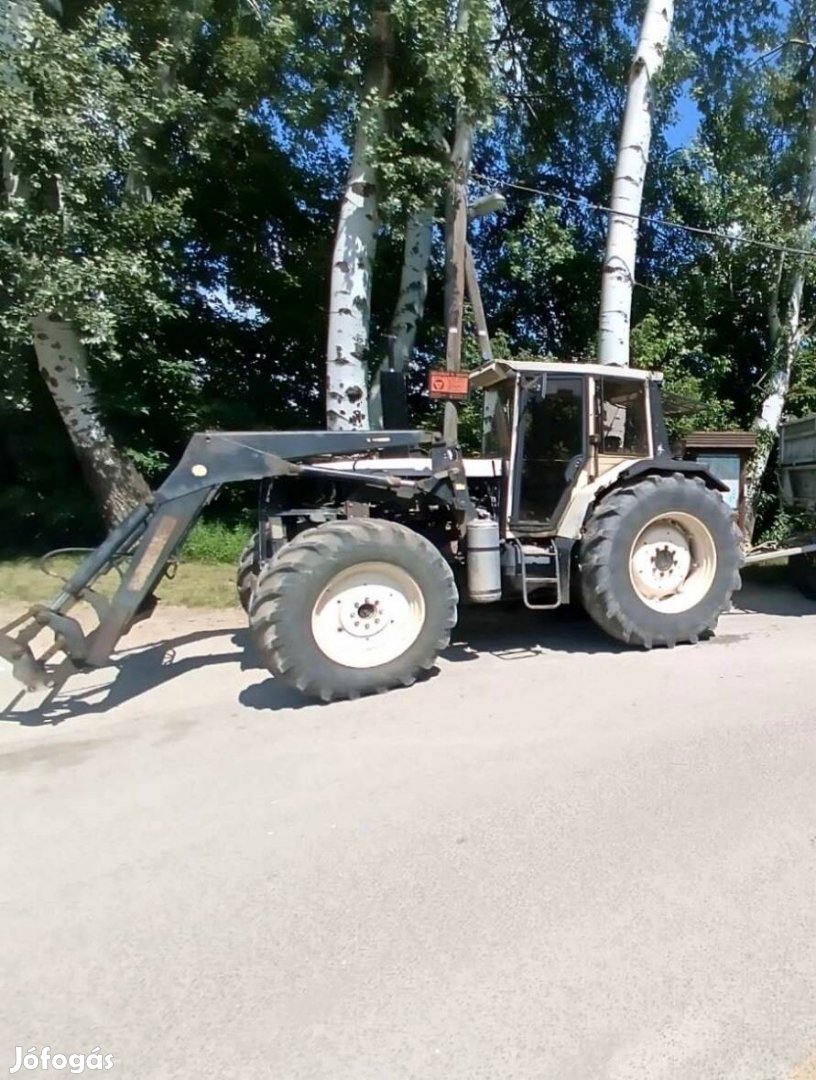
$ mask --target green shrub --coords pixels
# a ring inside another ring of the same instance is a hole
[[[235,564],[250,538],[252,531],[251,527],[230,525],[217,521],[199,521],[193,527],[185,542],[181,552],[182,560],[213,564],[228,563]]]

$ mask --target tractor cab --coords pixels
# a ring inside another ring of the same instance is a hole
[[[515,535],[541,536],[564,535],[564,523],[579,492],[589,496],[600,484],[607,483],[636,464],[669,453],[660,399],[661,375],[634,369],[614,369],[609,366],[537,362],[494,361],[471,375],[471,385],[484,389],[483,454],[503,460],[506,483],[503,495],[504,530]]]

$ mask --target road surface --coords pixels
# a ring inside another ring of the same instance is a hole
[[[331,707],[306,704],[242,656],[244,633],[237,613],[167,612],[136,630],[115,667],[72,682],[58,708],[45,719],[27,700],[4,714],[0,726],[2,888],[0,1074],[15,1064],[15,1048],[112,1055],[111,1077],[135,1080],[670,1080],[814,1080],[816,1058],[816,608],[778,586],[748,589],[708,644],[649,653],[619,649],[585,622],[557,616],[483,614],[467,620],[435,676],[407,691]],[[10,699],[12,682],[2,673],[0,689]]]

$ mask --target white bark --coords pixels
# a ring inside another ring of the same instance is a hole
[[[384,370],[405,371],[411,359],[418,325],[423,316],[428,288],[428,267],[432,250],[433,216],[429,209],[421,209],[410,216],[406,225],[403,260],[398,297],[389,332],[391,340],[390,356],[383,361],[373,380],[369,400],[369,412],[370,426],[374,429],[380,429],[383,423],[380,387],[380,373]]]
[[[368,428],[366,389],[366,354],[369,336],[372,267],[376,251],[378,209],[375,172],[369,161],[369,142],[363,118],[358,122],[353,155],[341,206],[332,259],[327,356],[327,429],[336,431]]]
[[[130,461],[119,454],[100,417],[89,375],[86,349],[72,325],[42,315],[32,321],[33,340],[39,367],[70,437],[84,473],[106,523],[111,525],[121,520],[135,505],[149,494],[149,488]]]
[[[638,224],[650,147],[652,124],[652,83],[663,65],[673,18],[673,0],[647,0],[638,44],[629,73],[627,97],[613,181],[605,256],[603,266],[598,341],[598,361],[605,364],[624,365],[629,364],[631,311],[635,272]]]
[[[326,397],[327,429],[337,431],[369,428],[366,386],[366,356],[369,339],[372,269],[375,257],[378,226],[378,203],[375,171],[371,163],[371,140],[383,129],[384,103],[389,87],[389,63],[391,48],[390,17],[388,11],[374,9],[372,28],[373,59],[365,80],[351,163],[342,200],[332,259],[326,363]]]
[[[771,365],[753,427],[760,437],[750,464],[747,481],[748,522],[752,524],[754,499],[759,492],[784,412],[794,365],[804,336],[801,320],[801,308],[805,282],[805,260],[800,258],[790,278],[788,294],[783,317],[779,313],[779,297],[782,273],[781,263],[769,310],[769,338]],[[816,85],[814,83],[808,115],[807,146],[799,202],[801,226],[797,246],[803,249],[811,249],[816,229]]]

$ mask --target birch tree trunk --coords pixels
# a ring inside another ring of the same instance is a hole
[[[782,316],[780,312],[780,292],[782,280],[782,264],[769,308],[769,339],[771,364],[753,426],[758,435],[757,446],[749,466],[746,488],[747,509],[746,518],[746,532],[751,538],[756,514],[755,505],[783,416],[793,370],[804,335],[801,319],[801,310],[805,281],[805,258],[799,257],[789,281],[789,289]],[[811,88],[811,100],[808,112],[806,154],[803,170],[799,204],[801,226],[796,246],[807,251],[812,247],[816,225],[816,81]]]
[[[606,248],[603,267],[597,352],[600,364],[628,365],[630,349],[630,322],[635,272],[638,225],[652,132],[652,82],[663,65],[673,18],[673,0],[647,0],[638,44],[629,73],[627,97],[615,168],[611,198]]]
[[[393,370],[400,372],[405,371],[411,359],[418,325],[423,316],[428,288],[428,267],[432,250],[433,218],[431,210],[423,209],[411,214],[406,225],[403,260],[398,298],[389,331],[392,344],[390,355],[380,366],[372,383],[369,401],[369,418],[371,428],[381,428],[383,423],[380,384],[380,373],[389,367],[389,362],[393,364]]]
[[[149,488],[132,463],[118,452],[100,417],[89,375],[87,352],[72,324],[41,315],[32,321],[33,339],[38,365],[70,437],[84,474],[105,522],[110,526],[123,519],[134,506],[149,495]]]
[[[384,116],[383,104],[389,89],[389,58],[391,51],[390,15],[387,11],[374,9],[372,35],[375,56],[365,80],[351,163],[342,200],[332,259],[326,363],[326,401],[327,429],[335,431],[364,429],[369,428],[366,369],[366,356],[369,338],[372,269],[376,252],[378,221],[378,203],[375,171],[371,163],[371,141],[382,128]]]

